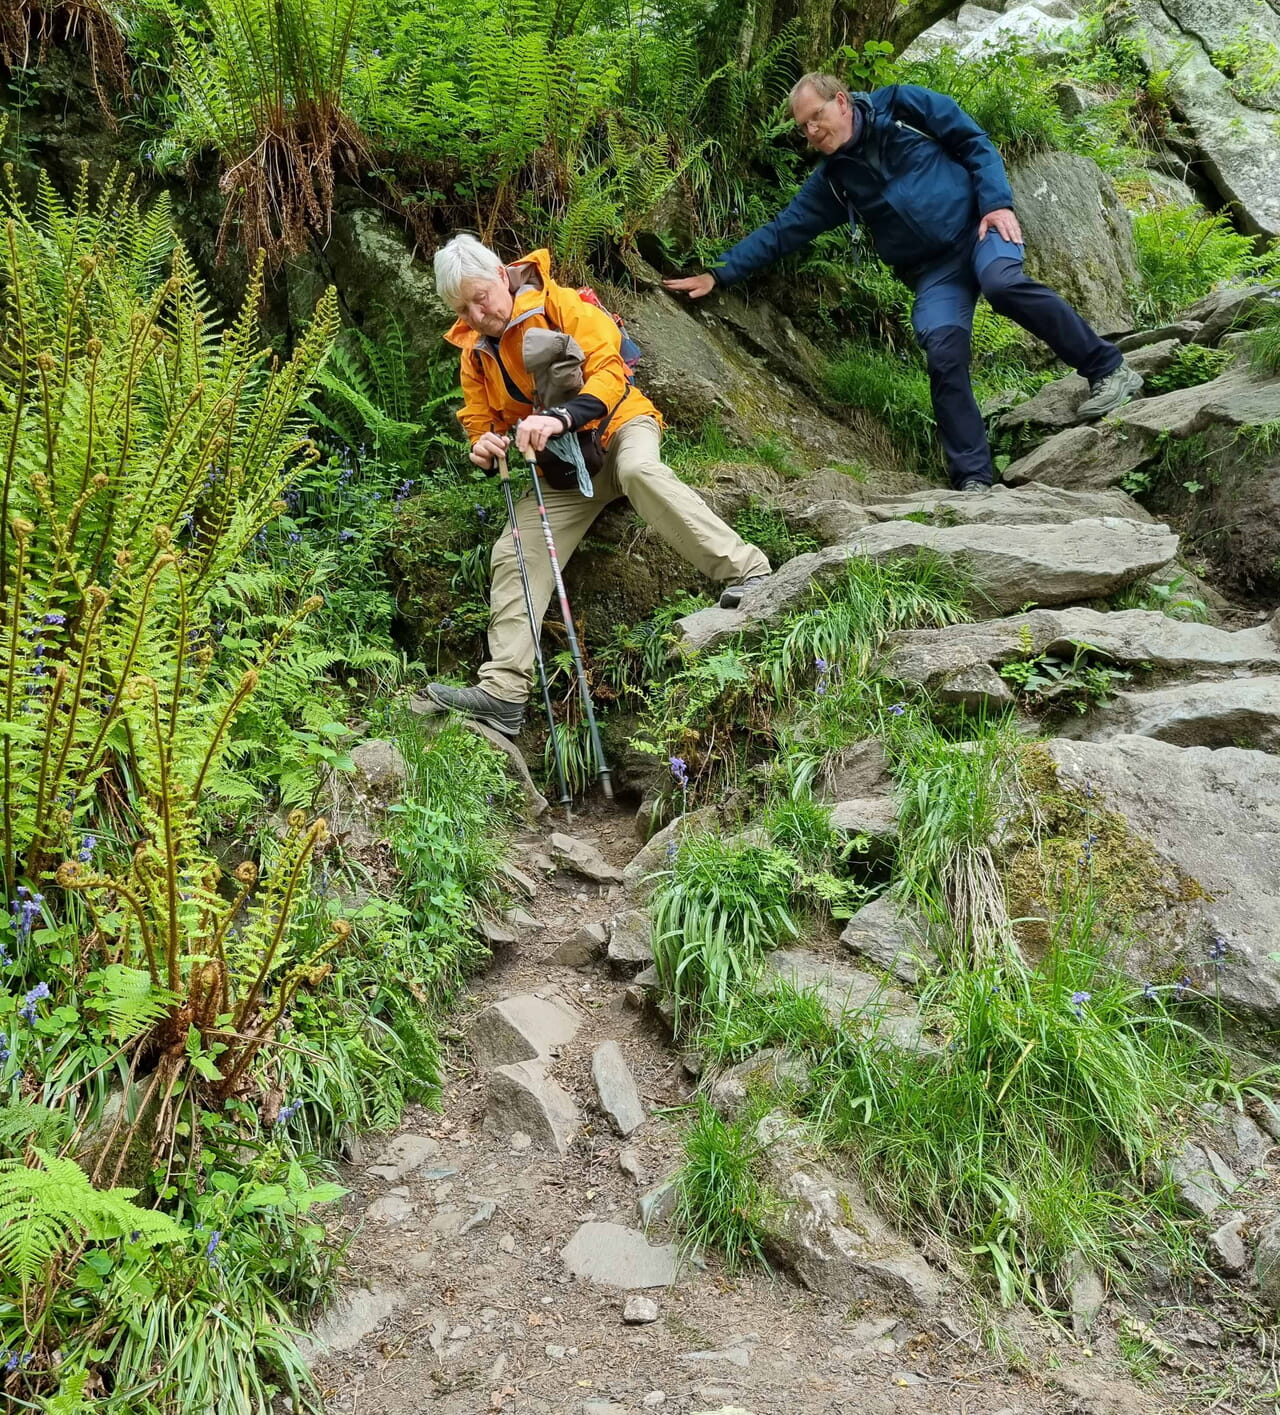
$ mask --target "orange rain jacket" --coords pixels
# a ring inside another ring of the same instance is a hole
[[[550,275],[550,251],[541,248],[509,266],[518,284],[524,267],[534,267],[541,282],[518,289],[508,327],[496,341],[480,334],[458,319],[444,338],[461,349],[461,384],[465,402],[458,416],[472,445],[484,432],[510,433],[516,422],[534,412],[534,382],[523,367],[522,336],[528,327],[550,328],[571,335],[585,352],[582,394],[596,396],[610,412],[602,439],[605,448],[619,428],[636,417],[650,416],[663,423],[656,407],[636,386],[628,384],[628,370],[620,354],[621,333],[609,313],[583,300],[575,290],[557,284]],[[504,378],[503,371],[524,397],[518,401]],[[583,426],[592,428],[606,419],[597,419]]]

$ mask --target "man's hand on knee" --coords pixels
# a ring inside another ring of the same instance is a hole
[[[487,471],[492,469],[495,458],[505,453],[509,442],[508,437],[492,432],[486,432],[480,436],[472,446],[469,455],[469,460],[475,465]]]
[[[1017,217],[1011,209],[1004,208],[990,212],[983,216],[980,222],[978,234],[979,242],[985,237],[989,230],[993,229],[1005,240],[1018,245],[1023,244],[1023,235]]]

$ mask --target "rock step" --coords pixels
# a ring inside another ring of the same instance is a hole
[[[927,551],[950,563],[973,587],[975,613],[1003,614],[1027,604],[1060,605],[1108,595],[1167,565],[1177,554],[1178,538],[1167,526],[1103,516],[1061,524],[1002,525],[980,524],[938,527],[907,521],[887,521],[868,527],[843,544],[794,558],[745,595],[740,609],[709,608],[683,618],[675,626],[686,649],[710,649],[735,634],[756,631],[802,607],[813,587],[837,582],[849,561],[858,558],[886,561]]]
[[[472,1058],[479,1069],[489,1070],[495,1067],[539,1059],[546,1060],[573,1039],[580,1026],[580,1017],[566,1002],[555,996],[544,997],[520,993],[484,1008],[468,1029],[468,1041]]]
[[[1107,703],[1091,711],[1087,717],[1065,724],[1061,736],[1098,742],[1123,734],[1141,735],[1180,746],[1241,747],[1272,753],[1280,752],[1280,673],[1208,683],[1197,681],[1149,691],[1118,691]]]

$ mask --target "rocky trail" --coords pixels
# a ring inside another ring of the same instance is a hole
[[[1144,1290],[1112,1293],[1085,1264],[1070,1275],[1068,1323],[991,1308],[941,1241],[917,1247],[893,1230],[831,1157],[811,1154],[780,1111],[765,1118],[770,1187],[785,1200],[765,1244],[776,1270],[729,1273],[718,1254],[683,1252],[670,1223],[690,1106],[700,1094],[731,1115],[757,1073],[784,1074],[787,1059],[763,1053],[716,1077],[673,1048],[649,951],[644,879],[684,828],[721,826],[713,805],[673,822],[646,844],[628,812],[590,801],[567,823],[538,797],[518,752],[507,743],[531,807],[508,874],[515,906],[487,927],[495,962],[471,987],[453,1024],[441,1113],[412,1109],[397,1136],[366,1141],[348,1164],[346,1287],[312,1333],[307,1352],[331,1410],[353,1415],[502,1411],[600,1415],[653,1410],[790,1415],[824,1412],[1141,1412],[1273,1410],[1280,1379],[1271,1320],[1280,1297],[1280,1208],[1273,1151],[1280,1115],[1256,1090],[1237,1105],[1204,1106],[1165,1176],[1213,1269],[1187,1280],[1149,1273]],[[1051,384],[1019,413],[1032,447],[991,495],[877,491],[827,472],[785,491],[788,518],[824,533],[820,550],[793,558],[732,611],[705,609],[676,624],[685,644],[702,649],[776,623],[856,556],[888,558],[928,551],[970,578],[976,622],[892,634],[883,670],[944,704],[1018,712],[1044,740],[1043,763],[1060,790],[1097,802],[1110,830],[1142,843],[1145,897],[1140,946],[1124,963],[1134,978],[1175,977],[1219,998],[1261,1050],[1280,1016],[1280,755],[1280,616],[1272,603],[1229,601],[1192,573],[1177,532],[1115,484],[1162,443],[1138,430],[1253,426],[1280,420],[1280,379],[1251,376],[1242,366],[1198,387],[1139,400],[1100,428],[1077,425],[1078,379]],[[840,936],[806,937],[770,956],[769,967],[816,989],[830,1015],[845,1021],[871,999],[884,1013],[880,1036],[898,1047],[935,1048],[912,992],[928,945],[890,890],[857,913]],[[894,848],[898,814],[883,754],[874,739],[849,750],[824,781],[836,828]],[[1067,687],[1029,699],[1008,666],[1055,664]],[[1209,623],[1165,613],[1172,587],[1203,599]],[[1108,692],[1079,697],[1081,655],[1113,675]],[[1216,317],[1208,308],[1178,336],[1192,337]],[[1050,907],[1010,895],[1020,915]],[[1253,539],[1269,549],[1273,530],[1257,521]]]
[[[1158,1409],[1102,1360],[1087,1360],[1063,1338],[1050,1371],[1038,1355],[1022,1369],[985,1349],[978,1314],[959,1307],[944,1317],[873,1297],[853,1304],[803,1292],[782,1277],[753,1272],[730,1277],[714,1254],[683,1262],[667,1222],[674,1196],[664,1182],[681,1163],[681,1112],[697,1086],[630,978],[638,962],[609,960],[606,924],[622,903],[619,886],[556,868],[515,915],[519,942],[497,948],[493,967],[474,983],[459,1018],[441,1114],[414,1108],[398,1134],[347,1166],[348,1287],[313,1333],[315,1371],[332,1411],[368,1415],[501,1411],[564,1415],[744,1410],[760,1415],[911,1411],[925,1415]],[[639,847],[626,816],[597,806],[568,826],[619,873]],[[538,878],[549,859],[557,821],[518,841],[521,873]],[[499,1065],[515,1083],[493,1084]]]

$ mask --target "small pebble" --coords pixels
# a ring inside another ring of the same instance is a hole
[[[522,1152],[529,1149],[532,1143],[532,1139],[527,1133],[518,1131],[512,1134],[510,1138],[510,1147],[512,1151],[518,1152]]]
[[[509,1254],[514,1253],[516,1244],[514,1236],[510,1234],[505,1234],[499,1239],[498,1248],[504,1253]]]
[[[638,1295],[633,1295],[627,1299],[623,1311],[623,1322],[629,1325],[643,1325],[657,1321],[659,1314],[658,1305],[653,1299]]]
[[[660,1390],[655,1390],[643,1397],[641,1404],[645,1407],[650,1408],[660,1406],[666,1402],[666,1393]]]
[[[472,1334],[472,1327],[465,1325],[459,1325],[453,1329],[449,1336],[449,1340],[454,1341],[460,1341],[469,1338]]]

